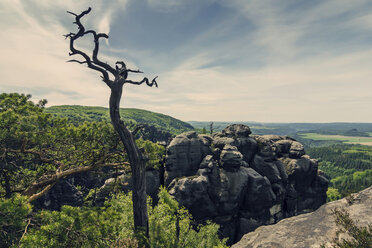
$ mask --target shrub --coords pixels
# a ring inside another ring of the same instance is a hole
[[[151,202],[148,200],[149,218],[149,239],[145,238],[140,232],[135,233],[133,223],[132,199],[131,194],[117,194],[110,200],[105,202],[105,207],[79,207],[63,206],[60,211],[50,211],[44,210],[35,215],[34,221],[35,225],[30,229],[21,242],[21,247],[51,247],[56,248],[61,247],[107,247],[136,248],[144,245],[154,248],[167,248],[188,247],[192,248],[225,247],[226,240],[220,240],[218,236],[219,225],[209,222],[204,225],[194,226],[192,222],[192,218],[186,209],[179,206],[177,202],[173,199],[163,187],[159,194],[159,202],[157,206],[151,208]]]
[[[337,237],[333,240],[332,245],[333,248],[372,248],[372,226],[371,224],[366,227],[358,227],[354,221],[350,218],[350,214],[344,209],[333,209],[333,213],[335,216],[335,222],[339,228],[337,232]],[[339,239],[338,236],[342,233],[346,233],[351,237],[348,239]],[[325,247],[324,245],[321,247]]]
[[[21,238],[24,232],[28,222],[27,217],[31,211],[31,205],[27,202],[27,198],[18,194],[16,194],[8,199],[0,198],[0,247],[9,247],[18,244],[19,239]]]

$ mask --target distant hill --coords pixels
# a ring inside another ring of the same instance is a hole
[[[121,108],[120,113],[123,120],[128,121],[132,121],[138,123],[143,123],[154,126],[161,129],[165,130],[173,134],[178,134],[187,131],[194,130],[193,126],[187,123],[180,120],[174,118],[170,116],[145,110],[132,108]],[[109,113],[109,109],[104,107],[97,107],[74,105],[62,105],[60,106],[54,106],[46,108],[45,112],[53,114],[60,117],[64,117],[68,118],[71,122],[77,123],[85,121],[96,121],[105,120],[110,121]]]
[[[213,123],[213,127],[215,131],[221,131],[227,126],[231,124],[241,124],[248,125],[251,129],[253,134],[262,135],[269,134],[294,136],[297,132],[310,132],[323,134],[352,136],[369,137],[368,132],[372,132],[372,123],[341,123],[343,122],[335,123],[264,123],[249,121],[251,122],[219,122],[217,121]],[[201,129],[204,127],[208,132],[209,128],[210,122],[202,121],[190,121],[188,122],[196,128]]]

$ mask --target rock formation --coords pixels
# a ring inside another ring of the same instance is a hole
[[[195,219],[201,222],[209,219],[221,225],[221,235],[230,238],[229,243],[237,242],[244,234],[254,230],[261,225],[274,224],[284,218],[315,210],[326,202],[327,179],[318,173],[317,161],[306,155],[302,144],[288,137],[273,135],[256,136],[251,134],[250,127],[243,125],[230,125],[220,132],[211,137],[204,135],[199,135],[195,132],[188,132],[175,137],[167,147],[165,170],[165,185],[178,202],[190,210]]]
[[[285,248],[289,247],[294,248],[301,248],[306,247],[317,248],[324,244],[327,248],[335,237],[336,239],[336,232],[338,228],[335,223],[335,219],[332,211],[336,208],[340,209],[344,209],[348,211],[352,220],[356,221],[357,225],[362,226],[366,226],[372,223],[372,187],[371,187],[353,195],[352,201],[344,199],[328,203],[322,206],[314,212],[292,217],[285,219],[274,225],[264,226],[260,227],[253,232],[246,234],[239,242],[232,246],[232,248],[249,248],[268,247]],[[339,238],[346,238],[345,234]]]

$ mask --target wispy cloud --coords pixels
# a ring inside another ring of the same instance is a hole
[[[111,34],[109,42],[101,44],[101,59],[112,63],[122,59],[133,68],[145,71],[145,76],[159,76],[159,89],[128,85],[124,93],[122,106],[142,108],[169,114],[184,120],[272,121],[308,121],[312,122],[337,121],[359,121],[372,122],[372,118],[364,112],[372,107],[372,86],[369,82],[372,77],[372,20],[371,16],[372,4],[369,0],[285,1],[203,0],[181,1],[139,0],[81,1],[67,0],[55,1],[3,0],[0,4],[0,27],[5,35],[0,40],[1,57],[0,58],[0,91],[22,91],[33,94],[37,98],[48,98],[50,105],[67,104],[78,104],[107,106],[109,90],[100,80],[99,74],[81,65],[64,62],[68,59],[68,43],[61,35],[76,29],[72,22],[74,17],[67,14],[66,10],[80,12],[92,4],[93,10],[83,21],[90,28]],[[78,44],[88,51],[92,48],[91,39]]]

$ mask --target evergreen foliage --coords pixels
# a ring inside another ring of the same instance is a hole
[[[365,227],[361,227],[357,226],[355,222],[350,218],[350,214],[344,209],[334,209],[333,213],[335,216],[335,222],[339,228],[337,232],[337,237],[333,240],[332,244],[332,248],[368,248],[372,247],[372,226],[371,224]],[[344,233],[349,234],[350,238],[345,238],[339,239],[339,234]],[[325,248],[324,244],[322,247]]]
[[[27,218],[31,211],[31,205],[27,203],[27,197],[16,194],[8,199],[0,198],[0,247],[16,247],[24,232],[25,228],[27,224]]]
[[[140,247],[144,244],[152,248],[170,248],[183,247],[188,248],[207,247],[226,247],[226,240],[220,240],[218,236],[218,225],[208,222],[204,225],[194,227],[191,216],[185,208],[180,208],[177,202],[162,188],[159,194],[159,203],[153,208],[150,201],[148,201],[150,225],[150,236],[149,240],[143,240],[134,234],[133,217],[131,194],[117,194],[110,200],[105,202],[105,207],[79,207],[63,206],[61,211],[52,211],[44,210],[34,213],[31,224],[25,232],[26,219],[30,213],[31,207],[26,198],[18,195],[10,199],[0,199],[0,205],[1,215],[6,217],[0,219],[0,224],[4,234],[1,234],[1,247],[15,247],[19,242],[20,247],[43,247],[47,248],[70,247]],[[142,245],[137,241],[141,239]],[[26,234],[21,239],[22,233]]]
[[[45,99],[37,105],[30,101],[31,96],[14,93],[10,94],[2,93],[0,97],[0,147],[2,154],[0,158],[0,195],[8,198],[15,192],[20,192],[24,190],[34,181],[44,175],[53,174],[63,165],[63,170],[89,166],[100,162],[120,164],[122,169],[129,171],[129,166],[125,164],[128,160],[118,136],[111,124],[106,121],[98,121],[84,122],[74,125],[65,118],[56,117],[44,112]],[[143,149],[149,160],[147,164],[147,168],[160,168],[165,152],[164,147],[147,140],[139,139],[136,144]]]

